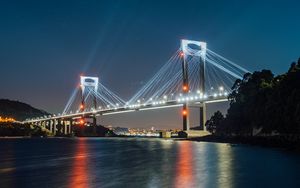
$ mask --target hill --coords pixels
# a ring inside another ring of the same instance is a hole
[[[19,121],[25,120],[27,118],[37,117],[47,115],[49,115],[50,114],[42,110],[37,109],[25,103],[20,102],[18,101],[14,101],[6,99],[0,99],[0,116],[5,117],[10,117],[15,119]]]

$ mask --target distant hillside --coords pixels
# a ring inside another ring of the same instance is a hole
[[[29,105],[18,101],[14,101],[6,99],[0,99],[0,116],[7,117],[11,117],[19,121],[24,120],[27,118],[37,117],[45,115],[49,115],[49,113],[45,112],[45,111],[34,108],[33,107]]]

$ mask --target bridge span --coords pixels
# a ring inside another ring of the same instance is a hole
[[[199,126],[205,130],[206,114],[206,104],[220,102],[228,101],[228,95],[236,88],[232,88],[237,79],[242,79],[243,75],[249,71],[208,49],[205,42],[186,40],[181,40],[181,46],[174,54],[150,80],[128,100],[124,100],[106,87],[100,82],[98,77],[80,76],[80,83],[79,87],[75,89],[64,108],[63,112],[46,116],[28,119],[22,122],[38,125],[47,129],[55,135],[57,130],[56,125],[63,125],[63,134],[70,134],[72,131],[72,125],[83,122],[87,119],[92,119],[93,125],[96,126],[96,117],[99,116],[148,110],[157,110],[163,108],[182,107],[182,118],[183,130],[187,132],[190,128],[189,123],[189,107],[195,107],[199,108],[200,121]]]

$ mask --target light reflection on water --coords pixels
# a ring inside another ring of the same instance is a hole
[[[218,187],[222,188],[237,187],[300,187],[300,158],[298,154],[283,152],[278,150],[238,145],[234,147],[228,144],[206,143],[157,139],[127,138],[96,138],[62,139],[54,138],[50,139],[0,139],[0,187],[77,187],[172,187],[176,188],[195,187]],[[284,172],[283,178],[279,172]]]
[[[77,144],[76,150],[74,154],[75,154],[74,158],[72,159],[73,161],[71,172],[71,175],[69,179],[69,187],[72,188],[90,187],[89,184],[88,164],[87,147],[86,139],[80,139]]]
[[[187,187],[195,187],[194,166],[193,162],[194,162],[193,158],[194,156],[192,147],[191,142],[187,142],[185,141],[183,142],[176,147],[178,147],[177,158],[175,166],[176,166],[176,171],[175,182],[174,187],[178,188]]]

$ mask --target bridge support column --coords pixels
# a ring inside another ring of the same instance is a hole
[[[189,91],[188,71],[188,65],[185,59],[185,55],[183,51],[182,51],[180,55],[181,55],[182,61],[182,66],[183,84],[182,89],[184,94],[187,95]],[[190,127],[189,126],[189,117],[188,106],[188,102],[186,102],[183,106],[182,110],[183,124],[183,131],[188,131]]]
[[[57,123],[56,125],[57,121],[55,118],[53,121],[53,132],[52,132],[55,137],[56,133],[56,127]]]
[[[206,104],[204,103],[202,103],[200,107],[200,128],[204,130],[205,132],[206,130],[206,125],[205,127],[206,119]]]
[[[52,131],[53,128],[53,121],[51,120],[49,120],[49,130],[52,134],[53,130]]]
[[[189,121],[188,106],[188,104],[184,104],[182,110],[183,124],[183,131],[187,131],[190,130]]]
[[[200,93],[201,91],[204,96],[205,94],[205,53],[203,56],[203,53],[200,57],[200,67],[199,71],[200,81],[199,83]],[[205,131],[206,131],[205,122],[206,124],[206,106],[205,102],[202,102],[200,108],[200,128]]]
[[[67,135],[67,127],[68,125],[66,121],[64,120],[62,120],[62,133],[65,135]]]
[[[70,122],[69,131],[68,129],[69,134],[72,134],[72,132],[73,120],[71,118]]]

